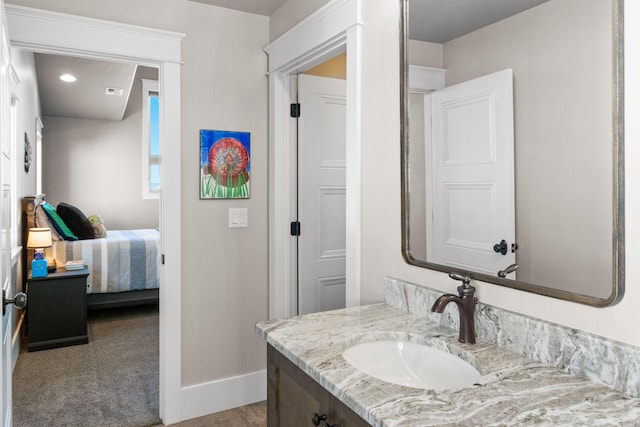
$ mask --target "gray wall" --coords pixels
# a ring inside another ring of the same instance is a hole
[[[34,162],[28,173],[24,171],[23,153],[23,139],[26,132],[34,150],[33,155],[35,163],[36,117],[40,117],[40,103],[38,91],[34,57],[32,53],[11,49],[12,63],[21,81],[17,88],[18,101],[17,122],[17,128],[18,138],[16,156],[16,195],[20,201],[25,196],[35,195],[36,187],[36,167]],[[22,212],[21,203],[17,203],[15,207],[20,226],[17,235],[17,245],[22,245]]]
[[[8,3],[186,33],[182,46],[181,92],[182,204],[169,209],[181,209],[183,254],[182,261],[182,386],[201,384],[258,371],[266,368],[265,342],[253,332],[255,323],[268,318],[267,167],[268,82],[266,77],[267,61],[263,48],[269,41],[269,19],[264,16],[240,12],[185,0],[114,0],[107,2],[28,0],[16,0]],[[199,132],[200,128],[251,132],[252,173],[251,198],[246,200],[199,200]],[[228,229],[228,208],[248,207],[249,228]],[[117,171],[98,171],[102,173],[117,173]]]
[[[142,200],[142,107],[141,78],[157,79],[157,68],[138,67],[123,121],[111,121],[45,116],[43,120],[43,191],[48,202],[55,206],[61,201],[79,207],[86,215],[99,214],[108,230],[155,228],[159,226],[159,200]]]
[[[308,16],[327,3],[330,0],[288,0],[277,10],[270,16],[269,27],[269,37],[272,41],[284,33],[296,24]]]

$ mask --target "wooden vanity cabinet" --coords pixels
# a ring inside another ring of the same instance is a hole
[[[326,420],[320,421],[318,425],[332,427],[359,427],[370,426],[364,420],[270,345],[268,345],[267,354],[268,364],[267,415],[267,427],[299,427],[314,426],[312,419],[314,414],[326,416]]]

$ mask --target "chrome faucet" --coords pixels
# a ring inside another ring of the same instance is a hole
[[[474,323],[475,305],[477,301],[475,297],[475,288],[470,285],[470,278],[467,276],[463,276],[456,273],[450,273],[449,277],[455,280],[462,281],[462,285],[458,286],[458,296],[451,294],[445,294],[441,296],[436,300],[431,309],[432,312],[442,313],[447,305],[451,302],[456,303],[459,309],[460,325],[459,342],[472,344],[476,344]]]

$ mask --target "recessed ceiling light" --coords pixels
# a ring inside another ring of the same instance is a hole
[[[72,83],[76,81],[77,79],[76,77],[70,74],[66,73],[64,74],[63,74],[59,77],[60,79],[61,80],[68,83]]]

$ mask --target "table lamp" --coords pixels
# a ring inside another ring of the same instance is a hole
[[[47,276],[47,262],[44,255],[44,248],[51,247],[52,245],[52,240],[50,228],[31,228],[28,235],[27,244],[27,249],[34,249],[34,258],[31,265],[32,277],[43,277]]]

